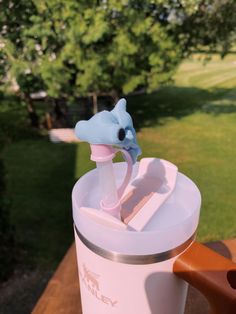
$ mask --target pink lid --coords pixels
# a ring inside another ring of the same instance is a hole
[[[199,219],[201,200],[201,196],[199,191],[195,184],[187,177],[178,171],[177,175],[175,189],[169,197],[152,216],[142,231],[135,231],[124,229],[119,230],[108,225],[101,224],[98,220],[94,220],[92,217],[84,214],[80,207],[100,208],[100,196],[98,186],[98,172],[95,168],[78,180],[74,187],[72,195],[73,207],[73,216],[77,229],[89,240],[96,245],[105,249],[125,254],[153,254],[167,251],[176,247],[190,238],[196,231]],[[126,162],[113,164],[116,179],[118,187],[123,180],[126,172]],[[135,179],[138,173],[139,163],[137,162],[133,167],[133,171],[131,181],[138,183]],[[163,194],[168,192],[168,186],[165,181],[163,176],[163,182],[160,182],[161,190]],[[152,180],[152,172],[155,177],[155,169],[151,169],[150,176],[150,180]],[[152,190],[144,192],[150,194]]]

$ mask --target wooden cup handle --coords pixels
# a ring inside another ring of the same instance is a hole
[[[191,246],[178,257],[174,264],[173,270],[176,275],[186,281],[201,292],[207,299],[211,307],[211,314],[236,314],[236,264],[203,245],[197,242],[193,242]]]

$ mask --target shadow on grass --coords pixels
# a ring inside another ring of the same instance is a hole
[[[159,89],[156,93],[131,96],[127,96],[128,102],[128,110],[134,119],[135,127],[138,128],[152,126],[158,124],[163,124],[163,118],[173,117],[179,119],[197,111],[201,111],[210,114],[232,113],[236,111],[236,93],[231,89],[216,88],[211,90],[202,89],[194,87],[185,87],[169,86]]]
[[[11,212],[12,221],[16,229],[16,238],[21,248],[23,248],[20,260],[20,264],[27,267],[51,269],[56,267],[67,250],[73,239],[71,193],[74,182],[75,149],[75,145],[65,144],[52,144],[46,138],[39,138],[32,140],[27,139],[15,142],[7,147],[4,155],[8,174],[8,194],[12,201]]]
[[[11,221],[15,228],[15,236],[17,247],[17,262],[15,266],[15,273],[2,288],[0,284],[0,308],[2,308],[4,313],[13,313],[17,314],[26,313],[30,313],[43,290],[48,280],[58,265],[73,241],[73,228],[71,198],[71,192],[75,181],[74,174],[76,145],[70,144],[53,144],[49,142],[48,138],[37,136],[32,138],[21,134],[22,138],[12,142],[6,146],[3,154],[4,160],[7,170],[7,195],[11,202]]]

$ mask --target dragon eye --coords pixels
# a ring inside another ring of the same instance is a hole
[[[120,130],[119,128],[118,135],[118,139],[121,141],[123,141],[125,137],[125,131],[122,127]]]

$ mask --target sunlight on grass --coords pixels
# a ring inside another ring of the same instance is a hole
[[[236,115],[224,115],[212,116],[202,113],[196,113],[180,120],[168,121],[165,125],[154,128],[146,128],[142,130],[139,135],[139,142],[143,150],[143,157],[152,156],[162,158],[169,160],[177,165],[180,171],[184,173],[192,179],[199,187],[203,199],[201,213],[201,219],[199,231],[199,240],[203,241],[214,240],[222,238],[229,238],[235,236],[235,223],[236,197],[235,193],[236,177],[236,166],[235,161],[236,151],[235,142],[236,132],[235,123]]]
[[[169,120],[163,125],[158,125],[154,127],[142,128],[138,134],[138,140],[143,152],[141,157],[154,157],[166,159],[174,163],[178,166],[179,170],[188,176],[198,185],[202,195],[202,201],[201,218],[198,235],[199,241],[207,241],[233,237],[235,236],[235,224],[236,196],[234,192],[236,183],[236,165],[235,161],[236,151],[235,141],[236,135],[236,130],[235,126],[236,114],[221,114],[217,116],[199,112],[185,117],[180,120],[173,119]],[[89,144],[84,143],[77,144],[76,165],[76,176],[77,178],[95,167],[95,164],[89,160],[90,156]]]
[[[225,87],[230,88],[236,86],[236,54],[230,54],[223,59],[222,59],[217,55],[213,55],[210,61],[206,63],[203,62],[203,56],[195,54],[192,58],[185,61],[181,64],[174,78],[176,86],[191,86],[204,88],[221,87]]]
[[[199,241],[207,241],[236,237],[236,197],[235,193],[236,179],[236,165],[235,161],[236,151],[235,139],[236,135],[236,89],[231,88],[236,86],[236,54],[227,56],[223,61],[217,56],[213,56],[211,61],[204,66],[198,56],[184,62],[180,67],[175,77],[176,85],[162,88],[156,93],[149,95],[128,96],[128,110],[133,116],[135,125],[139,128],[138,139],[143,152],[142,157],[155,157],[167,159],[176,164],[180,170],[192,179],[200,188],[202,195],[202,202],[201,217],[198,235]],[[96,166],[93,162],[89,161],[89,145],[81,142],[77,147],[75,176],[79,177]]]

